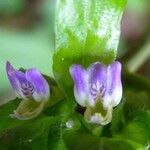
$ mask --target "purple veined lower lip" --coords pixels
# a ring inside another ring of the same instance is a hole
[[[34,94],[34,89],[33,85],[29,82],[25,85],[26,84],[21,85],[21,90],[24,95],[28,98],[32,98],[33,92]]]
[[[11,85],[17,94],[24,99],[26,99],[31,98],[31,97],[37,101],[45,100],[49,100],[48,99],[50,95],[49,86],[47,82],[42,75],[37,69],[29,69],[24,73],[18,70],[15,70],[12,65],[8,62],[6,64],[6,69],[7,75]]]
[[[95,102],[99,95],[100,96],[101,96],[104,107],[108,107],[110,104],[113,107],[119,104],[120,101],[122,97],[122,91],[121,72],[121,63],[117,61],[116,61],[114,62],[108,66],[106,66],[103,64],[99,62],[94,63],[90,65],[87,69],[84,69],[81,65],[77,64],[72,65],[70,68],[70,73],[72,78],[74,82],[74,95],[76,100],[79,105],[84,106],[86,106],[88,102],[89,105],[95,105]]]
[[[91,85],[90,92],[90,94],[94,97],[92,98],[96,101],[98,97],[104,97],[104,96],[106,89],[103,84],[102,86],[101,84],[98,88],[95,84]]]

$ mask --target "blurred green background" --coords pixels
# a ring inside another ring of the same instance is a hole
[[[5,65],[6,61],[10,61],[16,69],[22,67],[26,69],[34,67],[38,68],[43,73],[47,75],[53,76],[52,69],[52,57],[54,50],[54,17],[56,0],[0,0],[0,104],[5,103],[7,99],[12,99],[14,96],[6,76]],[[121,61],[126,66],[128,70],[132,72],[136,72],[148,77],[150,76],[150,70],[149,72],[150,62],[150,10],[150,0],[129,0],[125,11],[122,19],[121,28],[121,34],[118,57]]]
[[[49,0],[0,0],[0,99],[1,99],[0,103],[3,103],[3,101],[8,99],[8,98],[12,99],[13,93],[11,95],[11,88],[7,79],[5,68],[6,61],[10,61],[14,66],[16,68],[24,67],[25,69],[34,67],[38,68],[44,74],[52,76],[52,67],[51,69],[52,61],[52,56],[54,49],[54,31],[53,27],[54,19],[54,11],[55,1]]]

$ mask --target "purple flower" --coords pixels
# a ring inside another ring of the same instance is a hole
[[[104,125],[105,124],[109,123],[111,121],[112,113],[112,108],[118,105],[122,97],[122,93],[121,72],[121,66],[120,62],[116,61],[108,66],[106,66],[99,62],[97,62],[91,65],[85,70],[81,65],[75,64],[70,67],[70,73],[74,81],[74,95],[77,102],[80,105],[87,108],[85,114],[85,119],[89,122],[100,124]]]
[[[17,96],[18,97],[23,99],[19,105],[18,106],[16,110],[14,110],[14,113],[9,116],[14,117],[20,120],[26,120],[31,119],[39,115],[44,108],[48,101],[50,95],[49,86],[47,82],[42,75],[37,69],[28,69],[25,73],[21,71],[17,70],[16,71],[8,61],[6,64],[6,67],[7,75],[12,87],[14,90]]]
[[[47,82],[41,74],[37,69],[28,69],[25,73],[21,71],[17,70],[16,71],[8,61],[6,64],[6,69],[9,81],[10,81],[11,85],[15,92],[18,97],[24,99],[33,99],[37,101],[46,100],[48,100],[50,94],[49,90],[49,86]]]

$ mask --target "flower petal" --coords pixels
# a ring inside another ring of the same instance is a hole
[[[34,91],[32,97],[33,95],[33,97],[36,101],[40,101],[44,99],[44,100],[48,100],[49,96],[50,96],[50,92],[48,83],[47,82],[41,74],[37,69],[30,69],[28,70],[27,70],[25,74],[26,78],[34,87]]]
[[[13,87],[14,90],[18,90],[18,86],[15,76],[15,70],[10,63],[11,62],[7,62],[6,65],[6,69],[7,75],[12,87]]]
[[[24,73],[20,71],[16,71],[8,61],[6,64],[6,69],[9,81],[10,81],[11,85],[15,91],[15,92],[17,96],[17,97],[25,99],[28,99],[24,94],[22,91],[22,86],[26,85],[27,83],[27,79],[26,81],[25,75]]]
[[[90,90],[90,95],[89,97],[93,99],[95,101],[97,100],[98,96],[99,96],[103,97],[106,87],[106,75],[107,71],[106,66],[98,62],[93,64],[89,67],[89,69],[88,70],[90,74],[90,81],[91,85]]]
[[[89,89],[88,78],[89,78],[88,75],[87,71],[82,68],[82,66],[75,64],[71,66],[70,69],[70,73],[74,81],[74,95],[76,100],[78,104],[82,106],[86,106],[88,98]]]
[[[14,110],[14,113],[9,115],[13,118],[15,118],[21,120],[28,120],[36,117],[41,113],[44,108],[45,104],[46,105],[45,101],[37,102],[38,101],[28,100],[23,100],[25,101],[21,101],[21,102],[18,106],[16,110]]]
[[[20,71],[15,71],[15,77],[17,81],[18,87],[18,91],[17,91],[20,96],[24,99],[29,99],[29,96],[31,97],[32,95],[28,95],[28,88],[27,88],[29,83],[26,78],[25,75],[26,74]],[[24,90],[25,89],[27,90]]]
[[[122,97],[122,89],[121,74],[121,63],[117,61],[108,66],[107,71],[107,88],[103,99],[104,99],[103,105],[107,108],[107,107],[112,106],[114,107],[118,105]]]
[[[112,119],[113,109],[112,107],[108,107],[106,110],[106,113],[103,117],[102,113],[98,112],[94,112],[94,114],[91,110],[91,108],[87,108],[84,114],[84,118],[87,122],[96,124],[105,125],[111,122]]]

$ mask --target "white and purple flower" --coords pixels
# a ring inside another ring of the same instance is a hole
[[[41,74],[37,69],[28,69],[25,73],[21,71],[17,70],[16,71],[8,61],[6,64],[6,69],[9,81],[10,81],[11,85],[13,88],[16,94],[19,98],[26,99],[30,99],[32,98],[37,101],[46,100],[48,100],[50,94],[49,90],[49,86],[47,82]]]
[[[37,69],[28,69],[25,73],[21,71],[17,70],[14,69],[12,65],[8,62],[6,64],[6,69],[7,75],[12,87],[13,88],[15,92],[17,97],[21,98],[23,100],[18,107],[16,111],[15,109],[13,116],[19,119],[23,120],[30,119],[38,115],[42,110],[44,106],[48,100],[50,96],[50,92],[48,83],[47,82],[42,75]],[[38,106],[33,109],[32,109],[33,105]],[[30,112],[27,112],[28,111]]]
[[[120,62],[116,61],[108,66],[106,66],[99,62],[97,62],[91,65],[85,70],[81,65],[75,64],[70,67],[70,73],[74,81],[74,95],[76,100],[78,104],[84,107],[86,107],[85,115],[85,119],[89,122],[103,125],[108,124],[110,121],[111,123],[113,107],[117,106],[120,102],[122,97],[122,93],[121,72],[121,66]]]

